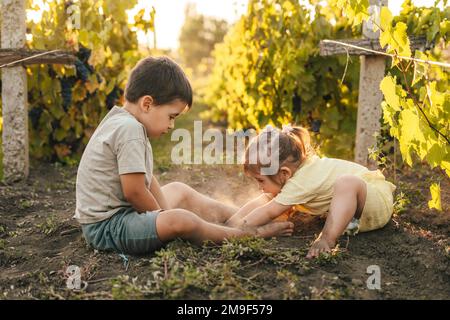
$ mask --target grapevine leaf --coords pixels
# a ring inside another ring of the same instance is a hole
[[[407,28],[406,24],[402,22],[398,22],[395,26],[392,36],[393,36],[393,42],[390,43],[392,48],[398,49],[397,50],[398,55],[402,56],[411,57],[410,42],[406,32]]]
[[[393,17],[391,11],[385,6],[384,5],[381,9],[380,16],[380,25],[382,29],[382,30],[386,30],[391,27],[392,21],[393,21]]]
[[[428,203],[429,208],[432,208],[442,211],[441,201],[441,197],[440,184],[434,183],[430,186],[431,199]]]
[[[396,92],[396,79],[391,76],[387,76],[381,81],[380,86],[380,88],[382,91],[384,95],[386,101],[394,110],[399,111],[400,111],[400,102],[399,97]]]

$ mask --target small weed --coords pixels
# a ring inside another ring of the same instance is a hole
[[[5,250],[6,247],[8,243],[5,239],[0,239],[0,250]]]
[[[8,237],[14,238],[18,236],[19,234],[19,232],[17,231],[8,231],[7,234]]]
[[[339,289],[335,289],[331,286],[327,286],[327,287],[319,289],[315,287],[310,287],[311,292],[311,296],[310,299],[315,300],[336,300],[345,299],[348,295],[346,291],[344,290]]]
[[[340,249],[339,245],[337,245],[331,252],[327,253],[320,253],[318,257],[314,259],[316,263],[321,266],[328,265],[337,265],[339,261],[340,261],[344,254],[343,250]]]
[[[143,295],[141,287],[137,285],[137,278],[131,278],[128,276],[120,276],[112,281],[112,298],[118,300],[127,300],[142,299]]]
[[[6,236],[7,234],[7,227],[3,225],[0,224],[0,238]]]
[[[299,283],[299,277],[287,270],[279,270],[281,271],[277,271],[277,279],[281,280],[285,282],[285,288],[283,291],[283,299],[287,300],[298,299],[299,297],[299,292],[297,286],[298,281]]]
[[[32,200],[22,199],[19,202],[19,206],[18,204],[19,209],[23,210],[26,209],[31,208],[33,206],[33,202]]]
[[[411,202],[407,195],[401,191],[395,197],[394,206],[393,204],[394,209],[393,211],[394,215],[399,215],[403,213],[407,210],[409,205]]]
[[[37,225],[37,226],[42,233],[46,235],[50,235],[54,233],[57,230],[58,226],[56,219],[57,218],[53,215],[51,215],[46,218],[45,222],[42,223]]]

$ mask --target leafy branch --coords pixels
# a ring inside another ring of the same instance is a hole
[[[408,67],[409,66],[404,67],[402,61],[400,61],[400,66],[402,66],[398,69],[400,70],[403,76],[408,95],[408,97],[412,99],[413,100],[415,105],[419,110],[424,117],[429,127],[446,140],[447,144],[449,144],[450,146],[450,140],[446,135],[441,132],[431,123],[423,109],[423,107],[425,104],[426,98],[428,97],[428,93],[424,100],[421,107],[420,103],[412,92],[411,88],[406,77],[406,71]]]

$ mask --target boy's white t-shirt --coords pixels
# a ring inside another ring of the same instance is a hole
[[[130,173],[144,173],[146,185],[149,189],[152,178],[153,164],[152,150],[144,126],[131,114],[122,108],[114,106],[101,122],[93,134],[82,156],[78,169],[76,185],[76,205],[75,218],[82,224],[96,223],[107,219],[114,215],[119,209],[131,207],[124,197],[120,180],[120,175]]]

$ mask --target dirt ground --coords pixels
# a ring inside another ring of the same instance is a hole
[[[403,175],[397,174],[398,191],[406,195],[396,205],[397,213],[389,224],[381,230],[360,234],[355,237],[342,237],[334,254],[312,261],[305,259],[306,249],[323,224],[324,220],[299,214],[292,218],[296,225],[296,233],[291,237],[268,240],[248,239],[228,242],[220,246],[207,245],[196,247],[182,241],[175,241],[159,252],[142,257],[122,257],[114,253],[97,252],[86,245],[78,225],[72,218],[75,206],[75,191],[76,168],[47,164],[33,165],[28,182],[14,185],[0,185],[0,299],[125,299],[129,298],[224,299],[450,299],[450,242],[449,179],[435,172],[403,169]],[[231,166],[204,167],[198,166],[175,166],[156,173],[162,185],[174,180],[184,182],[200,191],[222,201],[241,205],[258,193],[255,183],[239,173],[239,168]],[[440,176],[444,211],[438,212],[427,208],[431,175]],[[76,290],[67,288],[67,268],[71,265],[79,266],[81,271],[82,289]],[[381,289],[367,289],[368,266],[379,266],[381,278]]]

